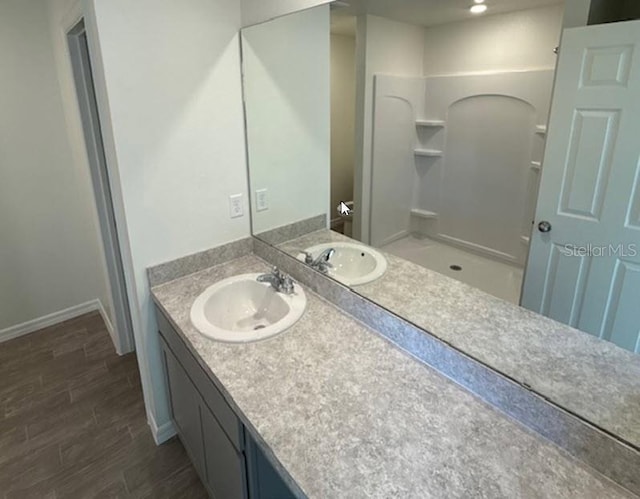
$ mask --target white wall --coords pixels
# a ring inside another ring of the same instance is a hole
[[[262,211],[253,210],[253,232],[259,233],[308,218],[327,213],[329,200],[330,138],[330,87],[329,6],[321,6],[245,29],[242,33],[247,130],[252,201],[255,208],[255,190],[268,189],[269,209]]]
[[[134,270],[128,281],[138,357],[142,369],[145,400],[152,427],[157,429],[159,440],[170,435],[170,424],[160,360],[157,330],[145,270],[149,266],[249,236],[249,229],[241,90],[238,30],[240,26],[240,5],[235,0],[190,0],[179,2],[159,2],[152,0],[87,0],[85,4],[90,46],[109,166],[119,190],[115,195],[126,222],[124,262]],[[228,195],[242,193],[245,201],[245,217],[229,219]]]
[[[328,3],[334,0],[241,0],[242,16],[242,26],[248,26],[263,22],[281,16],[320,5]]]
[[[397,76],[423,76],[424,42],[425,28],[367,14],[366,19],[358,19],[357,58],[357,93],[361,92],[364,97],[357,110],[358,116],[364,116],[363,121],[356,123],[356,137],[356,152],[355,196],[354,237],[369,242],[369,214],[371,179],[372,126],[373,112],[373,75],[378,74],[391,74]],[[362,37],[363,29],[367,31]]]
[[[588,22],[589,15],[591,4],[591,0],[565,0],[564,5],[563,28],[586,26]]]
[[[90,180],[76,136],[66,134],[67,125],[50,36],[46,3],[38,0],[6,0],[0,3],[0,110],[0,236],[0,331],[98,298],[108,309],[110,302]]]
[[[353,201],[353,183],[355,143],[355,37],[332,34],[330,39],[331,47],[331,197],[330,208],[336,207],[340,201]],[[336,212],[330,212],[332,218],[338,217]]]
[[[474,72],[551,68],[555,67],[557,55],[552,51],[559,43],[561,33],[563,16],[563,5],[556,5],[542,8],[476,18],[468,21],[448,24],[427,29],[425,35],[424,68],[425,75],[439,75]]]
[[[564,7],[564,14],[562,22],[562,28],[575,28],[579,26],[586,26],[589,18],[589,10],[591,7],[591,0],[565,0]]]

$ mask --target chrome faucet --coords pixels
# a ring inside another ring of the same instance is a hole
[[[310,253],[303,251],[303,253],[305,256],[305,263],[311,267],[323,273],[327,273],[328,269],[332,267],[331,263],[329,263],[330,258],[334,255],[336,249],[332,248],[328,248],[323,251],[314,259]]]
[[[282,272],[276,267],[274,267],[271,273],[259,275],[257,278],[257,282],[269,283],[274,290],[283,294],[290,295],[294,293],[294,282],[292,278]]]

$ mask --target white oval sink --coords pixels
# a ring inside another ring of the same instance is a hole
[[[327,249],[332,248],[336,250],[329,260],[331,266],[328,270],[329,276],[348,286],[358,285],[372,282],[379,278],[385,273],[387,266],[387,261],[381,253],[370,247],[360,244],[348,242],[334,242],[321,244],[305,249],[307,253],[311,254],[314,259]],[[304,262],[305,256],[302,252],[297,258]]]
[[[294,284],[294,293],[290,295],[276,292],[268,283],[257,282],[257,277],[262,274],[241,274],[220,281],[206,289],[193,303],[190,315],[192,324],[204,335],[213,339],[226,342],[248,342],[261,340],[283,332],[297,322],[303,314],[306,307],[306,295],[298,283]]]

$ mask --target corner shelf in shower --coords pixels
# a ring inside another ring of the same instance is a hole
[[[416,122],[416,126],[419,127],[438,128],[442,128],[445,126],[445,122],[441,120],[435,120],[417,119]]]
[[[521,236],[520,237],[521,243],[525,245],[529,245],[530,241],[530,237],[528,236],[523,236],[525,235]]]
[[[535,133],[541,135],[546,135],[547,131],[547,127],[544,125],[537,125],[536,128]]]
[[[531,168],[538,171],[541,170],[542,166],[540,162],[536,161],[532,161],[530,165]]]
[[[441,157],[443,156],[443,152],[439,150],[427,149],[415,149],[414,152],[415,156],[426,157]]]
[[[426,210],[418,209],[411,209],[410,213],[414,216],[425,219],[436,219],[438,218],[438,214],[434,212]]]

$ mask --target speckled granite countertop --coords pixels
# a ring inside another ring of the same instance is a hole
[[[212,341],[199,334],[189,322],[189,309],[196,296],[215,281],[237,274],[266,271],[269,265],[254,256],[246,256],[151,289],[155,299],[187,341],[189,348],[203,360],[225,391],[230,404],[273,454],[304,493],[311,498],[467,497],[514,498],[606,498],[631,497],[626,492],[411,357],[307,290],[308,306],[303,318],[287,332],[262,342],[233,345]]]
[[[383,277],[371,283],[353,287],[355,291],[422,328],[470,356],[526,386],[550,400],[635,446],[640,448],[640,357],[607,342],[490,295],[463,283],[398,257],[383,252],[388,261],[388,269]],[[326,242],[353,240],[335,232],[324,229],[281,244],[279,248],[296,256],[300,249]]]

